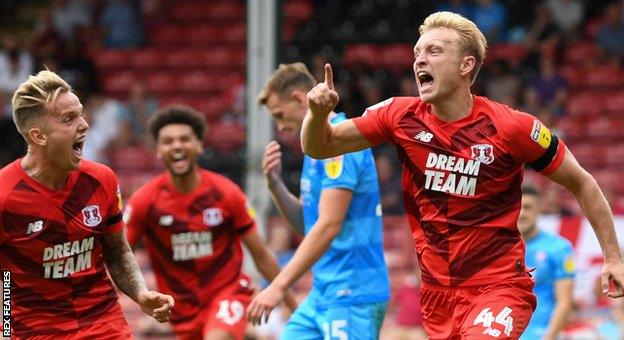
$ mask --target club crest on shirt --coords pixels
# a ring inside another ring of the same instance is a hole
[[[83,222],[86,226],[90,227],[94,227],[100,224],[102,220],[102,219],[98,205],[89,205],[82,209]]]
[[[486,164],[491,164],[494,160],[494,150],[492,145],[486,144],[478,144],[472,146],[471,149],[472,152],[471,157],[472,159],[477,160],[481,163]]]
[[[222,223],[223,222],[223,218],[221,209],[217,208],[208,208],[203,211],[203,222],[208,226],[216,226]]]
[[[341,174],[343,169],[343,155],[338,156],[330,158],[323,161],[324,163],[324,169],[325,173],[330,179],[334,179],[338,178]]]
[[[174,217],[172,215],[166,214],[168,215],[164,215],[160,216],[158,223],[160,226],[167,227],[172,225],[174,221]]]
[[[573,273],[575,270],[575,263],[574,259],[572,255],[571,255],[567,257],[563,265],[564,271],[567,273]]]

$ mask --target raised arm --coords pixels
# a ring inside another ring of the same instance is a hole
[[[110,275],[118,289],[131,298],[138,304],[145,313],[153,317],[160,322],[164,322],[168,321],[171,310],[174,304],[174,300],[171,296],[157,292],[148,290],[138,265],[122,231],[114,233],[105,234],[100,237],[100,242],[103,249],[103,256],[105,263]]]
[[[339,95],[334,89],[332,68],[330,64],[325,64],[325,78],[324,82],[318,84],[308,92],[307,96],[309,109],[304,118],[301,134],[301,141],[304,153],[314,158],[326,158],[360,150],[371,146],[367,139],[363,137],[352,121],[348,120],[332,127],[328,121],[328,116],[335,108],[339,100]]]
[[[287,221],[293,230],[302,235],[304,234],[304,227],[302,209],[302,205],[299,199],[290,192],[284,183],[281,177],[281,171],[282,167],[281,160],[281,148],[278,142],[273,140],[268,143],[266,147],[262,162],[263,172],[267,180],[267,184],[273,201],[280,213]]]
[[[251,302],[247,310],[249,321],[255,324],[260,324],[262,319],[266,320],[274,307],[281,302],[285,293],[327,250],[340,231],[353,195],[351,191],[343,189],[327,189],[322,191],[319,206],[319,216],[317,221],[301,243],[290,261],[267,288],[258,294]]]
[[[606,199],[594,178],[580,166],[570,151],[566,150],[565,158],[559,168],[548,177],[555,182],[563,186],[574,195],[593,228],[603,252],[604,264],[601,277],[603,293],[610,297],[624,296],[624,263],[615,232],[613,217]],[[610,287],[610,283],[614,283],[615,287]]]

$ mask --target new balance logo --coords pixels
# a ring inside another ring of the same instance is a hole
[[[433,134],[428,132],[424,130],[421,130],[414,138],[423,142],[430,142],[433,137]]]
[[[43,227],[43,221],[41,220],[37,220],[39,221],[32,222],[28,224],[26,234],[28,235],[37,232],[41,231]]]

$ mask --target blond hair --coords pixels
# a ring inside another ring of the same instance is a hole
[[[308,91],[312,89],[316,85],[316,81],[305,65],[300,62],[287,64],[280,64],[278,68],[270,77],[267,83],[258,96],[257,99],[258,104],[262,105],[266,105],[269,97],[271,93],[275,93],[280,97],[290,93],[292,90],[301,89]]]
[[[430,14],[419,28],[419,33],[422,35],[428,31],[435,28],[444,28],[451,29],[457,32],[459,36],[460,47],[465,54],[475,56],[476,64],[470,76],[473,83],[486,56],[487,42],[486,38],[476,25],[471,21],[458,14],[445,11]]]
[[[49,112],[51,112],[53,104],[60,94],[71,91],[71,86],[54,72],[48,70],[44,70],[39,72],[36,76],[30,76],[26,81],[21,84],[12,97],[12,108],[13,120],[19,132],[25,137],[27,133],[27,125],[32,119],[40,117]]]

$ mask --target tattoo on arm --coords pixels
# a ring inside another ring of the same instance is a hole
[[[118,289],[135,301],[137,301],[138,292],[147,291],[145,282],[139,267],[124,235],[122,231],[117,233],[107,234],[100,236],[100,241],[103,248],[103,256],[105,263],[110,275]]]

